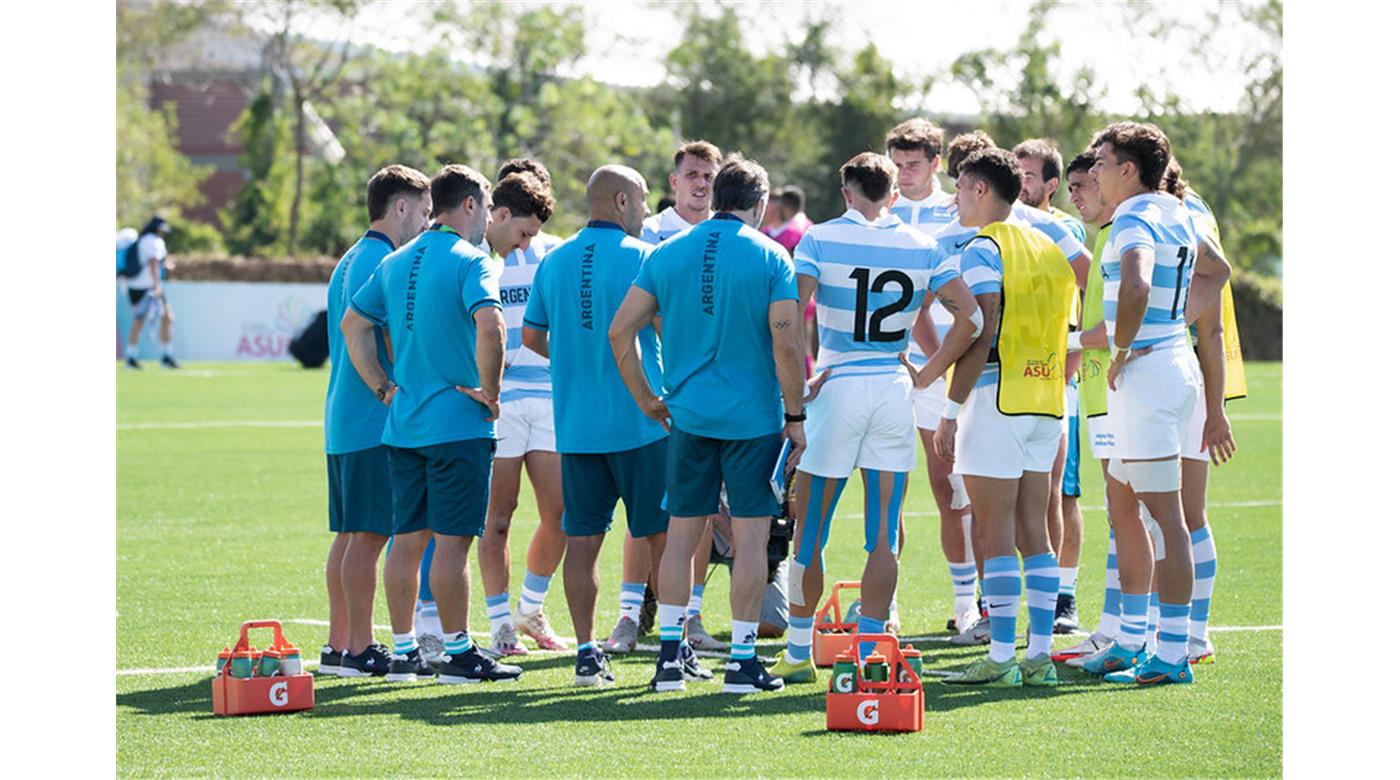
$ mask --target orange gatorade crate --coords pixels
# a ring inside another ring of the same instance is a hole
[[[314,705],[313,676],[302,669],[299,650],[284,639],[280,622],[273,620],[254,620],[242,624],[240,639],[230,652],[220,653],[220,667],[212,682],[214,714],[223,716],[289,712],[311,709]],[[261,653],[251,646],[248,639],[249,629],[272,628],[274,636],[272,645]]]
[[[917,732],[923,729],[924,696],[922,680],[899,647],[897,638],[890,634],[856,634],[851,636],[852,642],[873,641],[876,647],[868,660],[875,661],[883,660],[883,679],[867,679],[866,674],[873,663],[851,675],[850,667],[856,666],[854,652],[842,653],[842,668],[833,675],[832,684],[827,696],[827,729],[834,730],[896,732]]]
[[[813,661],[817,667],[832,667],[838,654],[851,649],[851,636],[857,628],[857,623],[844,623],[844,613],[840,601],[840,593],[844,590],[854,590],[858,594],[861,582],[857,581],[842,581],[835,584],[828,599],[818,613],[814,623],[813,646]]]

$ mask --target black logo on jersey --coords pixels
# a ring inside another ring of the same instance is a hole
[[[427,246],[426,244],[418,246],[411,263],[407,283],[405,309],[405,327],[408,332],[414,331],[414,315],[416,303],[416,292],[418,277]]]
[[[593,283],[592,279],[594,262],[595,244],[588,244],[584,249],[581,265],[580,298],[581,326],[591,331],[594,329],[594,317],[592,295]]]

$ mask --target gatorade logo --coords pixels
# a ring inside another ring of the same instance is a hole
[[[863,724],[869,726],[877,725],[879,721],[879,701],[876,699],[869,699],[861,702],[857,707],[856,714],[858,720]]]
[[[839,692],[848,692],[853,690],[853,674],[849,672],[844,672],[836,676],[835,681],[835,690]]]
[[[272,685],[269,689],[268,695],[271,705],[278,707],[283,707],[287,705],[289,700],[288,693],[288,682],[279,682]]]

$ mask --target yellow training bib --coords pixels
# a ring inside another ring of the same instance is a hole
[[[998,410],[1007,415],[1039,415],[1059,418],[1064,416],[1064,375],[1068,328],[1076,289],[1074,274],[1063,253],[1049,238],[1032,227],[998,222],[984,228],[978,235],[992,240],[1000,251],[1002,267],[1002,305],[997,344],[1000,366],[998,389]]]

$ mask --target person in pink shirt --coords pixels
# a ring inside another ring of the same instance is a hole
[[[793,185],[781,189],[776,197],[781,224],[772,237],[786,248],[791,255],[804,234],[813,223],[804,212],[805,196],[800,187]]]

